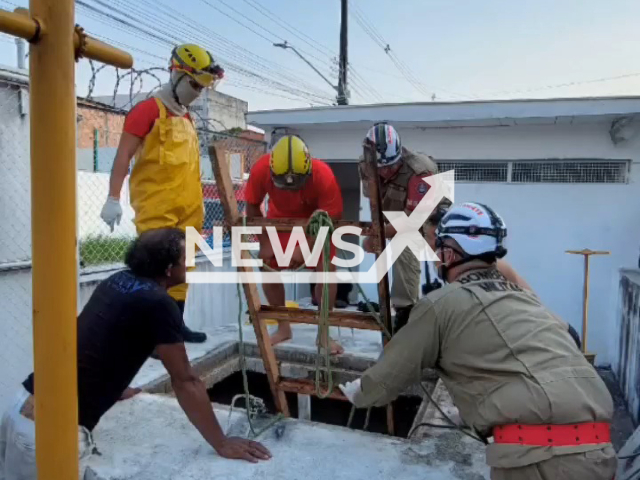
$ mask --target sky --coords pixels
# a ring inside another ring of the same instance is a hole
[[[381,0],[350,0],[348,31],[350,104],[483,100],[489,99],[640,95],[640,1],[634,0]],[[88,32],[132,53],[136,70],[157,68],[140,76],[132,91],[146,91],[159,85],[153,73],[163,82],[172,44],[181,42],[198,43],[208,48],[227,72],[219,91],[248,101],[250,111],[329,105],[335,102],[336,91],[291,51],[272,46],[286,40],[336,85],[340,22],[340,0],[135,0],[77,0],[76,19]],[[129,93],[131,78],[126,71],[118,83],[115,68],[107,67],[96,74],[93,95],[112,95],[117,84],[119,93]],[[79,97],[87,95],[93,72],[87,60],[78,62],[76,84]],[[0,34],[0,64],[16,66],[16,46],[10,37]],[[0,8],[12,10],[16,6],[27,6],[28,0],[0,0]]]

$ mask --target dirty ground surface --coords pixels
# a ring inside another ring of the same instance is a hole
[[[141,394],[128,401],[120,402],[104,416],[94,433],[94,439],[101,455],[94,455],[86,461],[86,480],[198,480],[202,479],[231,480],[267,479],[297,480],[301,479],[372,480],[378,479],[489,480],[483,448],[460,440],[455,432],[424,442],[412,442],[381,435],[290,419],[283,422],[285,432],[277,439],[275,427],[268,430],[258,439],[274,454],[270,461],[255,464],[221,458],[208,446],[188,420],[175,399],[157,395]],[[229,425],[231,434],[244,435],[248,429],[244,410],[234,410]],[[216,405],[216,414],[223,428],[227,430],[228,408]]]

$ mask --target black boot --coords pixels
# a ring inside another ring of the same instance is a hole
[[[413,305],[408,306],[396,308],[396,313],[394,321],[394,328],[393,335],[397,334],[399,330],[407,324],[409,317],[411,311],[413,307]]]
[[[195,332],[188,328],[184,322],[184,315],[185,301],[175,301],[177,303],[183,318],[182,333],[183,339],[185,343],[204,343],[207,338],[206,334],[202,332]]]

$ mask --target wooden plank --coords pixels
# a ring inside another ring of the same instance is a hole
[[[384,216],[382,210],[382,199],[380,183],[380,178],[378,174],[377,163],[375,152],[375,145],[368,138],[363,145],[363,153],[368,176],[371,179],[369,183],[369,197],[371,213],[371,222],[372,236],[377,239],[376,260],[380,255],[386,245],[385,225]],[[381,318],[388,332],[392,332],[392,326],[388,272],[378,284],[379,301]],[[387,406],[387,426],[390,435],[394,435],[395,431],[393,409],[392,403]],[[389,341],[383,333],[383,346]]]
[[[319,322],[317,310],[309,309],[290,308],[278,306],[262,305],[258,315],[261,320],[271,319],[288,321],[292,323],[296,323],[317,325]],[[329,321],[331,326],[338,327],[352,328],[370,330],[381,331],[381,328],[375,320],[367,313],[348,311],[341,312],[337,311],[330,312]]]
[[[260,352],[263,360],[270,387],[274,398],[275,405],[279,412],[288,417],[291,416],[284,391],[277,388],[280,377],[279,368],[269,336],[266,325],[259,317],[260,306],[260,298],[256,283],[249,283],[245,280],[242,284],[247,301],[250,314]],[[216,145],[210,145],[209,152],[213,171],[227,221],[230,225],[235,225],[237,221],[241,220],[227,162],[217,160],[226,158]],[[238,271],[249,276],[253,276],[253,269],[249,267],[238,266]],[[250,258],[249,252],[242,250],[242,258]]]
[[[278,386],[282,391],[304,395],[317,396],[315,384],[314,380],[302,379],[296,379],[284,378],[279,382]],[[337,400],[348,401],[348,400],[336,385],[328,398]]]
[[[374,145],[368,139],[364,145],[364,155],[366,166],[369,170],[368,174],[372,180],[369,183],[369,197],[372,223],[371,221],[372,236],[377,239],[376,259],[379,258],[381,251],[386,247],[386,238],[384,228],[385,224],[382,209],[382,201],[379,176],[377,172],[377,164]],[[378,286],[380,310],[381,316],[389,332],[391,332],[391,312],[389,294],[389,285],[388,274],[386,274]]]
[[[280,219],[254,218],[246,218],[246,226],[263,226],[261,227],[271,226],[275,227],[278,231],[289,231],[295,226],[300,226],[305,228],[308,222],[308,219],[296,219],[292,218]],[[335,228],[350,226],[356,227],[362,229],[362,235],[371,235],[371,222],[364,222],[344,220],[334,220],[333,224]],[[243,225],[243,219],[239,218],[236,223],[236,225]]]

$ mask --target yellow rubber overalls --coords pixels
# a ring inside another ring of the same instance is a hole
[[[153,128],[145,138],[137,154],[130,178],[130,194],[131,204],[135,212],[134,221],[138,234],[150,229],[176,227],[185,230],[188,225],[200,232],[203,226],[204,210],[200,168],[199,141],[193,122],[187,118],[174,116],[168,117],[165,105],[155,97],[159,110],[159,117],[155,122]],[[176,301],[186,301],[187,283],[170,288],[169,293]]]

